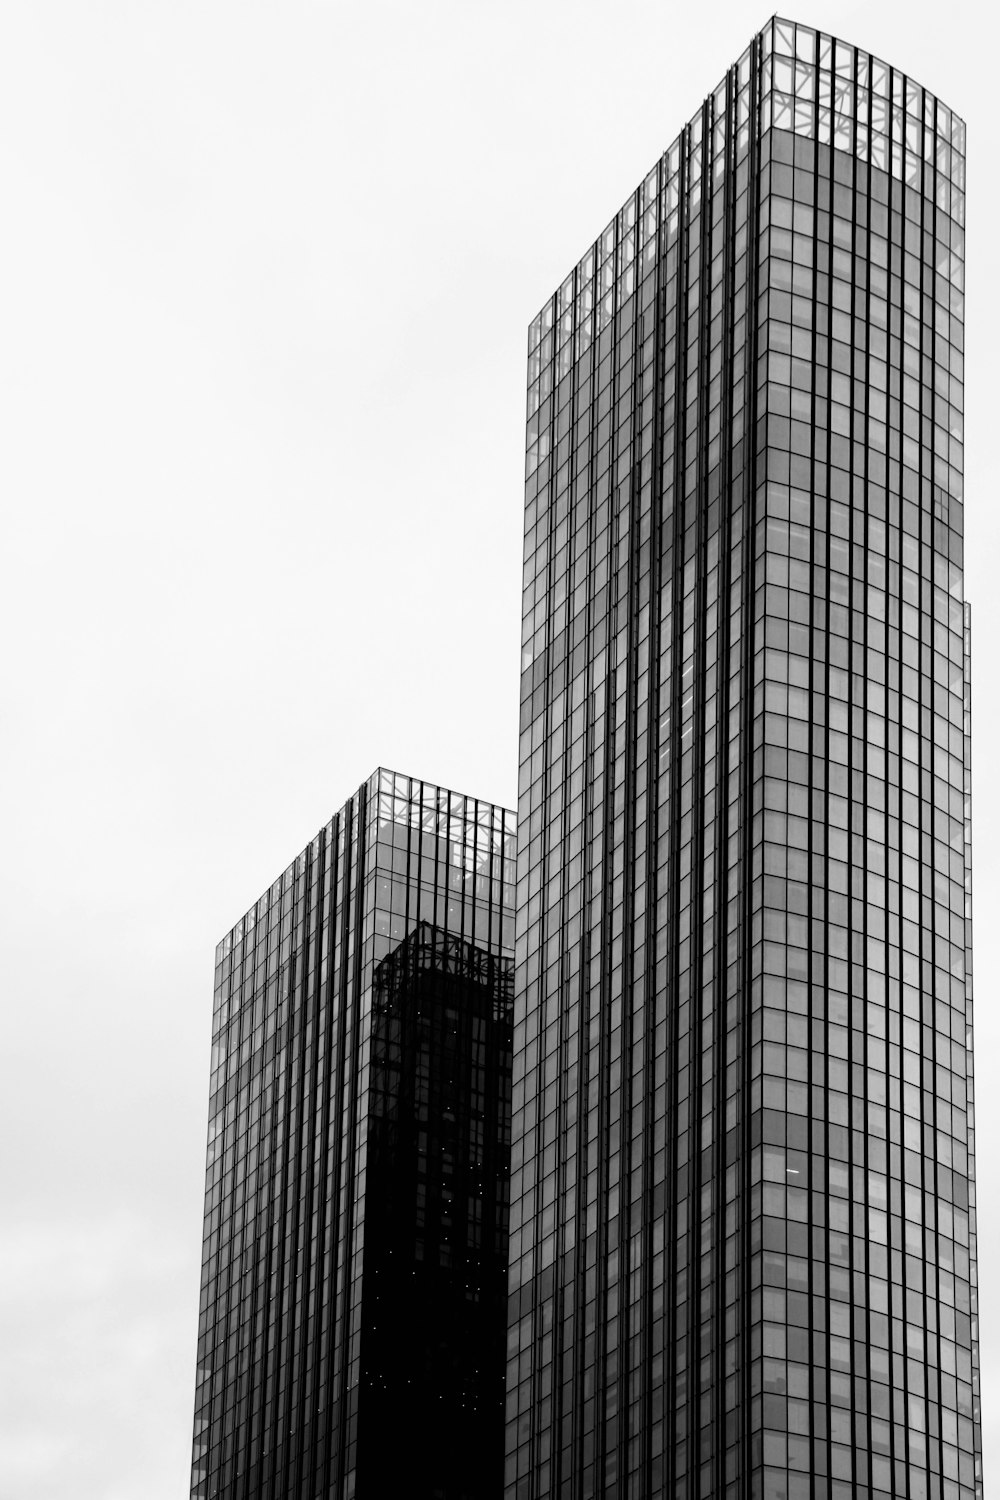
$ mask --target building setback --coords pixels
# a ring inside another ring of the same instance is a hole
[[[518,846],[506,1491],[508,1500],[679,1497],[971,1500],[980,1494],[970,944],[968,616],[963,593],[962,397],[965,126],[944,104],[899,71],[829,36],[778,19],[768,23],[530,326]]]
[[[380,769],[358,791],[219,945],[216,963],[211,1091],[192,1485],[193,1500],[281,1500],[290,1495],[332,1495],[371,1500],[398,1493],[449,1500],[492,1500],[501,1496],[512,1019],[514,817],[509,811]]]

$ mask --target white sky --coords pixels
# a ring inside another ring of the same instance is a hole
[[[7,1500],[172,1500],[188,1492],[213,956],[215,942],[377,763],[511,804],[515,777],[526,324],[766,18],[746,5],[533,0],[353,4],[216,0],[11,0],[0,18],[0,389],[3,517],[1,808],[4,989],[0,1262],[0,1492]],[[1000,1478],[1000,1022],[990,980],[1000,961],[1000,790],[991,771],[1000,749],[996,486],[990,465],[998,402],[996,21],[963,4],[851,5],[803,3],[797,17],[872,49],[934,89],[969,121],[967,572],[974,627],[980,1281],[987,1485]]]

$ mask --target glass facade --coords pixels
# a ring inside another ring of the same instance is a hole
[[[529,331],[506,1449],[507,1500],[650,1496],[971,1500],[982,1494],[977,1335],[970,935],[968,617],[963,591],[963,404],[964,124],[938,99],[888,65],[825,34],[776,19],[766,26],[560,287]]]
[[[501,1494],[515,846],[513,813],[380,769],[365,783],[219,945],[216,960],[208,1156],[191,1496],[196,1500],[299,1496],[380,1497],[404,1437],[408,1494],[450,1500],[483,1500]],[[472,1474],[454,1463],[468,1449],[483,1459]],[[432,1414],[426,1410],[428,1381],[439,1398]]]

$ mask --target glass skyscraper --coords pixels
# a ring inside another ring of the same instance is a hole
[[[518,846],[506,1476],[507,1500],[764,1497],[768,1500],[971,1500],[980,1494],[970,939],[968,615],[963,592],[963,301],[965,125],[945,104],[893,67],[832,37],[777,19],[767,25],[574,268],[530,328]]]
[[[492,1500],[502,1494],[515,845],[513,813],[380,769],[364,784],[220,944],[217,954],[192,1487],[193,1500],[283,1500],[287,1497],[412,1495],[420,1500]]]

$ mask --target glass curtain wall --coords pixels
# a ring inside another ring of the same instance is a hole
[[[888,64],[825,34],[775,19],[759,35],[556,292],[529,330],[506,1473],[507,1499],[684,1496],[972,1499],[980,1494],[969,882],[968,624],[963,592],[964,124],[942,102]]]
[[[487,990],[493,998],[492,1064],[499,1078],[489,1109],[509,1115],[509,1030],[503,1042],[502,971],[513,950],[514,817],[503,809],[381,769],[362,786],[218,946],[216,961],[206,1195],[191,1496],[196,1500],[244,1500],[300,1494],[377,1495],[358,1466],[358,1425],[367,1387],[362,1378],[369,1129],[378,1132],[386,1110],[385,1079],[372,1091],[373,989],[388,957],[422,935],[421,1003],[441,1037],[436,1078],[455,1049],[438,1010],[465,1002],[482,1011]],[[506,1223],[506,1166],[503,1139],[490,1164],[474,1154],[449,1167],[443,1150],[413,1166],[414,1182],[396,1186],[415,1200],[419,1181],[462,1202],[465,1218],[435,1235],[435,1258],[456,1257],[495,1292],[497,1244],[471,1243],[465,1225],[480,1198]],[[485,1134],[486,1104],[471,1094],[477,1054],[466,1049],[464,1074],[453,1067],[436,1083],[454,1115],[452,1135]],[[464,987],[457,996],[450,956],[456,949],[466,956]],[[455,1346],[455,1379],[463,1382],[468,1350]],[[437,986],[427,980],[427,966],[440,972]],[[387,1155],[383,1138],[378,1167],[385,1172]]]

